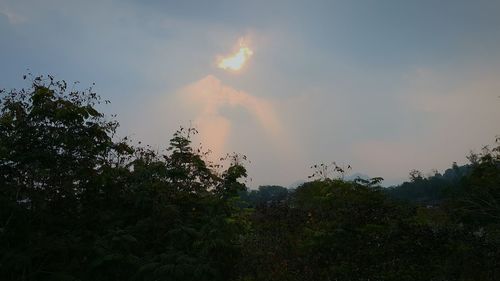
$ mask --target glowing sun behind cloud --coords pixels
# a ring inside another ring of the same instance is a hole
[[[242,68],[248,60],[253,54],[253,52],[249,47],[245,45],[243,39],[240,39],[239,43],[239,47],[238,51],[232,54],[225,57],[220,57],[218,60],[218,67],[225,70],[231,70],[236,71]]]

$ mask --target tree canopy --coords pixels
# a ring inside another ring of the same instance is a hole
[[[19,90],[1,90],[0,113],[0,275],[2,280],[271,280],[498,280],[500,274],[500,144],[469,157],[471,163],[464,167],[454,166],[443,174],[425,178],[421,173],[412,172],[412,181],[391,189],[380,188],[380,178],[345,181],[343,177],[348,167],[317,165],[317,177],[292,190],[279,186],[262,186],[257,190],[248,190],[242,180],[248,175],[243,164],[245,157],[237,154],[229,155],[220,163],[210,163],[201,149],[193,147],[191,140],[197,129],[181,128],[173,135],[165,150],[156,150],[117,136],[118,123],[97,110],[102,99],[91,90],[69,90],[66,83],[49,76],[31,78],[31,87]],[[333,167],[339,177],[332,177],[328,169]]]

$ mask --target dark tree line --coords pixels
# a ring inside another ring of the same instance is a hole
[[[431,176],[425,177],[420,171],[414,170],[410,172],[410,181],[402,183],[401,185],[391,187],[384,190],[389,196],[395,199],[410,202],[431,206],[440,204],[455,193],[459,191],[458,188],[462,180],[469,175],[472,169],[472,165],[468,164],[467,165],[459,166],[455,163],[453,163],[452,167],[448,169],[442,174],[436,171]]]
[[[326,176],[303,184],[293,191],[277,186],[264,186],[255,191],[247,191],[241,180],[247,176],[239,155],[229,155],[223,165],[207,162],[203,151],[192,146],[191,137],[197,130],[182,128],[174,134],[166,150],[159,152],[116,136],[117,122],[109,119],[95,109],[101,100],[91,89],[80,91],[68,90],[66,83],[49,77],[33,77],[30,89],[1,91],[0,118],[0,280],[369,280],[500,280],[500,145],[470,157],[471,163],[459,176],[449,173],[431,178],[415,177],[412,184],[418,183],[431,193],[443,186],[451,187],[453,192],[439,195],[438,203],[429,205],[425,200],[400,201],[411,187],[387,191],[379,186],[380,179],[347,181]]]

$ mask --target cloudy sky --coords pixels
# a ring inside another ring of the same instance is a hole
[[[160,1],[104,0],[96,1],[46,0],[42,1],[0,0],[0,88],[18,88],[26,85],[21,76],[29,72],[36,74],[51,74],[68,81],[80,81],[82,89],[96,82],[95,91],[113,103],[103,110],[117,115],[121,123],[121,133],[159,148],[165,147],[173,132],[180,126],[194,125],[200,130],[199,141],[217,157],[227,152],[238,152],[249,157],[250,186],[270,184],[288,185],[309,176],[311,164],[334,161],[351,165],[354,172],[384,177],[387,185],[406,179],[410,169],[431,170],[448,168],[452,162],[465,163],[467,153],[492,142],[500,130],[500,1],[423,0],[415,1],[334,1]],[[241,68],[237,70],[219,67],[223,58],[239,60]]]

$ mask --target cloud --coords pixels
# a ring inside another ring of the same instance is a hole
[[[194,109],[194,125],[199,128],[202,143],[213,151],[217,156],[223,154],[226,150],[226,146],[230,131],[233,123],[230,118],[222,113],[225,108],[242,108],[258,121],[261,127],[272,140],[276,142],[284,142],[284,131],[281,123],[271,102],[261,98],[253,96],[246,92],[237,90],[223,83],[213,75],[209,75],[189,85],[180,90],[178,95],[185,107]]]
[[[236,71],[242,68],[249,59],[253,55],[253,51],[249,47],[245,45],[243,37],[239,41],[239,47],[238,51],[230,55],[226,56],[220,56],[218,60],[219,61],[217,66],[222,69],[227,70],[232,70]]]
[[[208,75],[176,90],[164,90],[161,95],[143,101],[132,108],[137,114],[129,115],[128,119],[121,118],[123,134],[141,140],[159,150],[163,149],[172,135],[179,127],[193,126],[200,132],[193,140],[195,148],[200,143],[204,151],[209,150],[208,160],[218,162],[219,157],[231,152],[236,152],[248,156],[250,162],[245,164],[251,179],[247,185],[254,187],[264,184],[276,184],[287,185],[298,179],[306,178],[309,172],[303,158],[303,151],[297,143],[297,133],[294,129],[294,124],[299,116],[292,112],[298,112],[307,102],[303,99],[282,99],[278,101],[265,97],[256,96],[228,85],[213,75]]]

